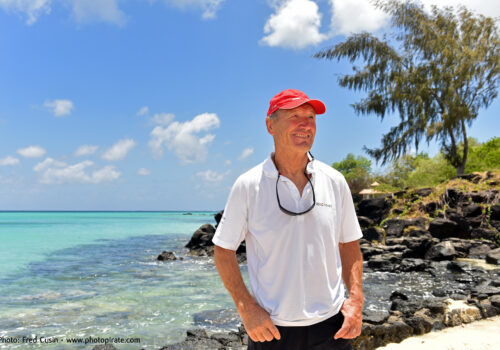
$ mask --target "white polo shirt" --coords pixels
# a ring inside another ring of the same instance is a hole
[[[276,195],[276,183],[278,172],[270,156],[262,163],[243,174],[237,179],[231,190],[224,212],[213,239],[214,244],[226,249],[236,250],[242,241],[246,239],[247,261],[252,294],[258,304],[266,310],[275,324],[282,326],[306,326],[320,322],[338,313],[344,300],[344,288],[342,280],[342,268],[338,244],[356,240],[363,237],[358,223],[350,191],[343,175],[331,167],[317,160],[310,160],[305,171],[310,174],[316,198],[316,206],[308,213],[297,216],[291,216],[284,213],[279,208]],[[282,206],[290,211],[301,212],[308,209],[312,203],[312,188],[308,181],[301,197],[295,183],[281,175],[278,186],[279,195]]]

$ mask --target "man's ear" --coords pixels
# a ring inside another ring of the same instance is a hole
[[[273,135],[274,132],[273,127],[274,126],[273,123],[274,122],[269,116],[267,117],[266,118],[266,124],[267,130],[269,134]]]

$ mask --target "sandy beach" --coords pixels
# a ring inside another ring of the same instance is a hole
[[[378,350],[458,350],[490,350],[499,349],[500,339],[500,316],[496,316],[460,326],[448,328],[436,332],[432,332],[419,336],[411,337],[406,339],[400,343],[393,343],[383,347],[378,348]]]

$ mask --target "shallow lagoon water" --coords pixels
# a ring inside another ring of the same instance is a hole
[[[189,216],[182,213],[33,213],[18,213],[0,213],[0,236],[3,243],[0,249],[1,262],[0,283],[0,337],[36,337],[137,337],[141,339],[140,345],[127,345],[134,348],[156,349],[167,343],[183,340],[186,329],[193,326],[193,312],[231,307],[232,302],[221,284],[211,259],[190,257],[184,247],[192,234],[201,224],[214,221],[212,212],[193,213]],[[67,348],[68,344],[0,344],[0,348],[27,348],[59,349]],[[163,250],[171,250],[185,259],[172,262],[156,262],[156,257]]]
[[[211,258],[191,257],[184,246],[198,227],[208,222],[214,223],[213,212],[193,212],[191,216],[181,212],[131,212],[32,213],[28,212],[16,213],[2,212],[0,216],[0,235],[2,242],[0,249],[0,337],[57,337],[62,340],[71,337],[133,337],[140,338],[140,344],[115,345],[120,349],[157,349],[164,345],[183,340],[187,329],[196,327],[194,316],[213,310],[235,309],[232,300],[222,285]],[[462,288],[444,275],[439,278],[425,273],[398,274],[382,272],[368,272],[364,274],[365,308],[369,310],[387,310],[390,305],[389,296],[395,289],[412,296],[430,297],[434,288]],[[238,318],[216,310],[209,315],[221,315],[223,326],[211,325],[209,330],[220,331],[235,328],[239,322]],[[17,349],[33,348],[50,349],[67,349],[69,344],[4,344],[0,343],[0,348]],[[163,250],[173,251],[184,260],[160,262],[155,258]],[[244,278],[248,282],[246,266],[241,264]],[[72,344],[71,348],[92,348],[89,344],[79,346]],[[449,274],[444,267],[441,273]]]

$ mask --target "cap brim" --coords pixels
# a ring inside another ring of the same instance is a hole
[[[320,100],[316,100],[312,99],[314,100],[300,100],[292,101],[279,108],[280,109],[292,109],[300,106],[307,103],[311,105],[315,111],[316,114],[324,114],[326,110],[326,108],[324,104]]]

